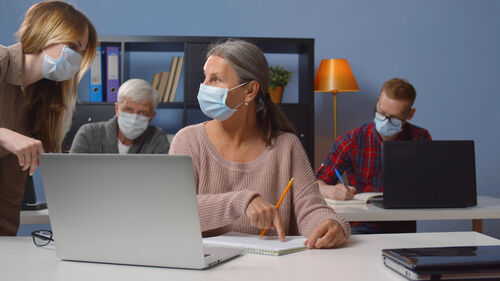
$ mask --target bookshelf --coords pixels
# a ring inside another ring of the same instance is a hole
[[[151,82],[155,70],[150,70],[151,74],[137,74],[137,68],[144,68],[146,73],[150,61],[142,60],[142,65],[135,66],[138,55],[151,54],[158,56],[165,53],[184,57],[184,63],[175,101],[167,103],[160,103],[157,112],[162,112],[154,118],[164,117],[159,123],[163,120],[171,119],[178,120],[178,124],[169,127],[171,134],[173,126],[174,131],[186,126],[208,120],[200,110],[197,100],[199,85],[204,79],[203,68],[206,52],[209,44],[229,37],[166,36],[107,36],[99,36],[100,47],[115,46],[120,46],[120,83],[131,78],[141,78]],[[306,151],[310,161],[314,162],[314,87],[313,83],[314,75],[314,39],[302,38],[269,38],[247,37],[230,37],[248,40],[261,48],[266,56],[278,54],[293,55],[297,57],[294,75],[297,79],[296,94],[296,101],[279,104],[280,108],[294,125],[298,136]],[[102,121],[96,118],[76,116],[83,112],[105,111],[109,113],[100,116],[107,116],[111,111],[112,103],[92,103],[84,101],[77,105],[73,127],[68,138],[72,139],[71,134],[76,132],[82,122]],[[170,63],[164,63],[164,71],[168,71]],[[103,70],[103,81],[105,81],[105,75]],[[105,69],[105,62],[102,68]]]

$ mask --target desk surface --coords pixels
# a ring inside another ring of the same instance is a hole
[[[330,205],[337,213],[343,216],[349,221],[384,221],[389,220],[394,221],[417,220],[448,220],[471,219],[500,219],[500,199],[487,196],[477,196],[478,204],[476,207],[462,208],[446,208],[424,209],[384,209],[371,204],[357,204],[335,205]],[[21,211],[21,224],[50,224],[48,209],[43,210],[31,211]]]
[[[384,266],[381,259],[381,248],[483,245],[500,245],[500,240],[475,232],[443,232],[437,233],[390,234],[353,235],[344,247],[338,249],[324,250],[309,250],[277,257],[246,254],[229,261],[206,270],[192,270],[115,265],[79,262],[61,261],[56,257],[55,246],[51,245],[41,248],[33,245],[31,238],[27,237],[0,237],[0,264],[2,280],[26,280],[51,281],[62,280],[66,281],[81,280],[247,280],[346,280],[406,280]]]
[[[23,224],[50,224],[49,214],[48,209],[41,209],[43,210],[21,211],[20,219],[20,223]]]
[[[462,208],[438,208],[416,209],[386,209],[370,204],[347,204],[337,205],[329,204],[335,211],[343,216],[349,221],[384,221],[429,220],[447,220],[470,219],[496,219],[500,218],[500,199],[492,197],[477,195],[478,205],[474,207]]]

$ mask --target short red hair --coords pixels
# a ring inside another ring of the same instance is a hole
[[[416,92],[414,87],[406,80],[398,78],[393,78],[386,81],[383,85],[380,93],[385,92],[388,98],[399,100],[404,100],[408,101],[411,108],[416,98]]]

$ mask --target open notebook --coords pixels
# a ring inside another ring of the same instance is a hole
[[[368,200],[375,197],[381,196],[384,194],[381,192],[366,192],[364,193],[359,193],[355,194],[353,199],[345,200],[335,200],[327,198],[325,198],[325,201],[329,204],[333,205],[350,204],[364,204],[368,203]]]
[[[304,242],[308,239],[301,236],[286,236],[286,242],[281,242],[277,236],[265,236],[259,239],[259,235],[246,234],[237,232],[230,232],[223,235],[209,238],[203,238],[203,245],[214,247],[235,248],[244,249],[246,253],[260,254],[265,255],[273,255],[278,256],[306,249]]]

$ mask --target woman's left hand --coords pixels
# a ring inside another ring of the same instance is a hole
[[[345,234],[339,224],[329,219],[319,224],[309,236],[304,244],[308,249],[317,248],[330,248],[337,247],[343,244],[346,240]]]

